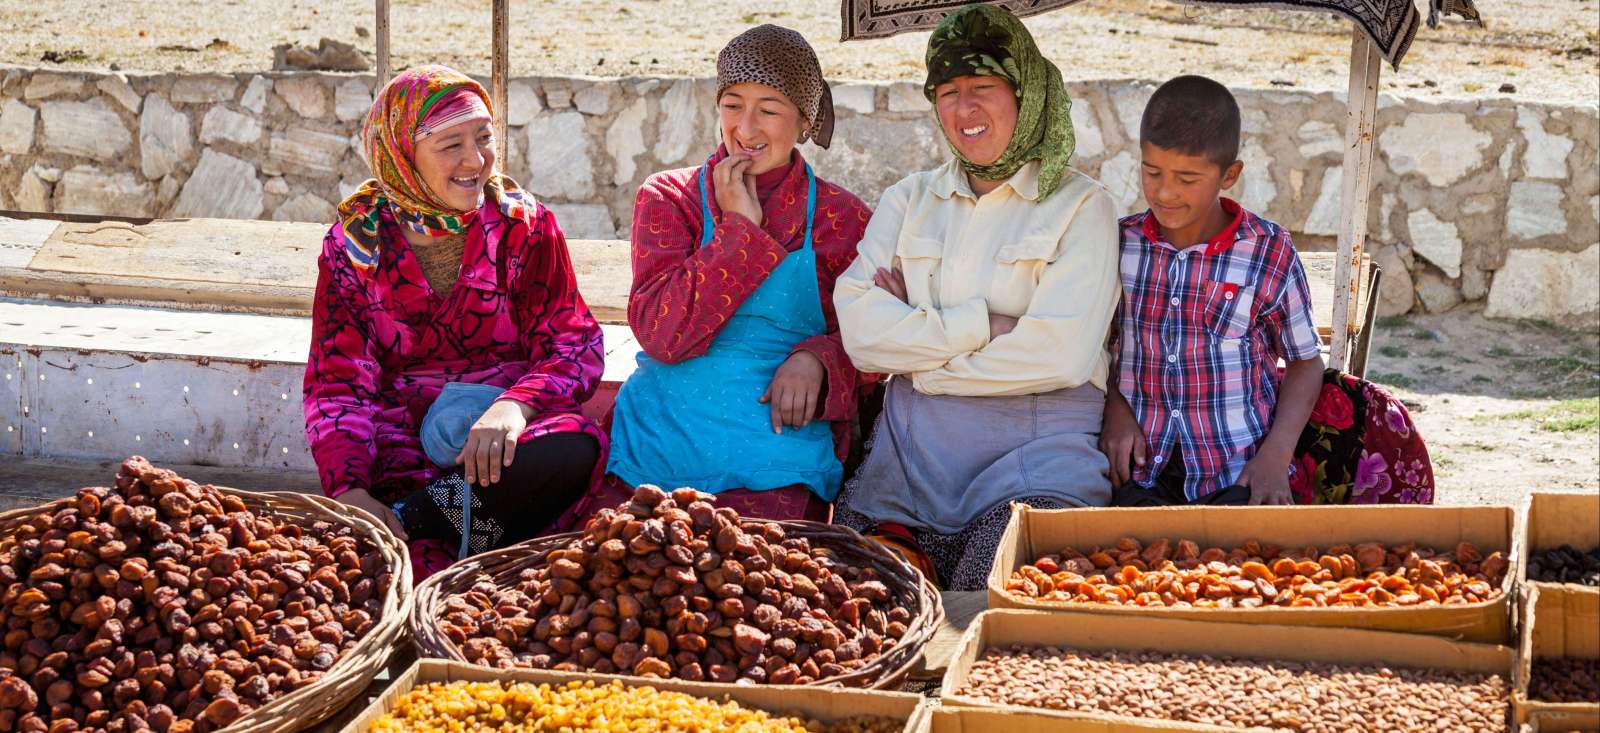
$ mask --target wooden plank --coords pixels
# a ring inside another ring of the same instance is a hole
[[[389,0],[375,0],[375,45],[376,49],[377,89],[381,91],[392,76],[392,71],[390,45],[390,17]]]
[[[1334,331],[1330,355],[1331,366],[1343,369],[1347,368],[1358,320],[1356,307],[1361,281],[1359,270],[1366,236],[1369,199],[1371,195],[1371,172],[1379,78],[1382,61],[1378,48],[1360,27],[1352,27],[1351,61],[1347,98],[1348,108],[1345,133],[1346,145],[1343,173],[1333,311],[1330,323]]]
[[[910,680],[937,680],[942,678],[952,658],[958,650],[960,640],[973,620],[988,607],[987,591],[948,591],[940,593],[945,615],[940,627],[926,645],[916,667],[913,668],[909,676]]]
[[[502,168],[508,164],[507,112],[509,104],[507,90],[507,81],[509,66],[508,40],[509,12],[509,0],[492,0],[492,86],[491,95],[494,102],[494,115],[493,124],[496,143],[496,154]]]
[[[1325,341],[1331,339],[1335,296],[1338,291],[1336,275],[1337,252],[1301,252],[1300,256],[1307,278],[1308,287],[1310,291],[1313,320]],[[1365,284],[1371,269],[1371,255],[1363,254],[1359,271],[1362,287],[1357,293],[1355,304],[1358,330],[1365,322],[1366,309]]]

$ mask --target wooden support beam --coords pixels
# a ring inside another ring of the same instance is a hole
[[[1377,47],[1361,28],[1352,28],[1352,43],[1345,136],[1346,144],[1341,192],[1338,247],[1334,281],[1335,292],[1331,327],[1333,332],[1330,354],[1331,366],[1348,370],[1352,344],[1358,327],[1356,305],[1362,283],[1358,275],[1367,232],[1377,97],[1382,59]]]
[[[504,171],[509,162],[508,157],[507,117],[508,103],[507,80],[509,68],[509,0],[492,0],[492,84],[491,95],[494,102],[494,132],[496,140],[496,152],[500,168]]]
[[[375,35],[377,84],[375,92],[382,90],[392,76],[392,69],[390,53],[390,23],[389,0],[375,0]]]

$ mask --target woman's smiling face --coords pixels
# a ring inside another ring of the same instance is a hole
[[[788,164],[801,132],[801,117],[799,109],[784,95],[774,87],[752,82],[731,85],[721,93],[718,103],[722,139],[730,155],[743,155],[754,159],[749,173],[760,174]]]
[[[1018,100],[1013,86],[1001,76],[971,75],[954,78],[936,86],[934,103],[942,131],[966,160],[976,165],[989,165],[996,161],[1010,144],[1018,117]]]
[[[484,186],[494,171],[496,161],[491,120],[481,119],[456,125],[417,141],[414,154],[416,167],[426,187],[453,210],[472,211],[480,206]]]

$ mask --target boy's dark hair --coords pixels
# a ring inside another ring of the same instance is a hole
[[[1240,142],[1240,110],[1234,98],[1225,86],[1211,79],[1196,75],[1186,75],[1171,79],[1156,90],[1145,107],[1140,126],[1140,140],[1160,148],[1190,155],[1202,155],[1225,170],[1237,160]]]

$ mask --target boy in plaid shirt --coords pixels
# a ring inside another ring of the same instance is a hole
[[[1234,98],[1221,84],[1200,76],[1182,76],[1165,83],[1151,97],[1141,122],[1142,189],[1151,209],[1123,219],[1120,264],[1123,292],[1111,348],[1119,388],[1108,391],[1100,446],[1109,459],[1116,506],[1187,504],[1292,504],[1289,477],[1294,450],[1322,387],[1323,364],[1304,271],[1287,231],[1219,195],[1237,181],[1244,165],[1239,161],[1240,113]]]

